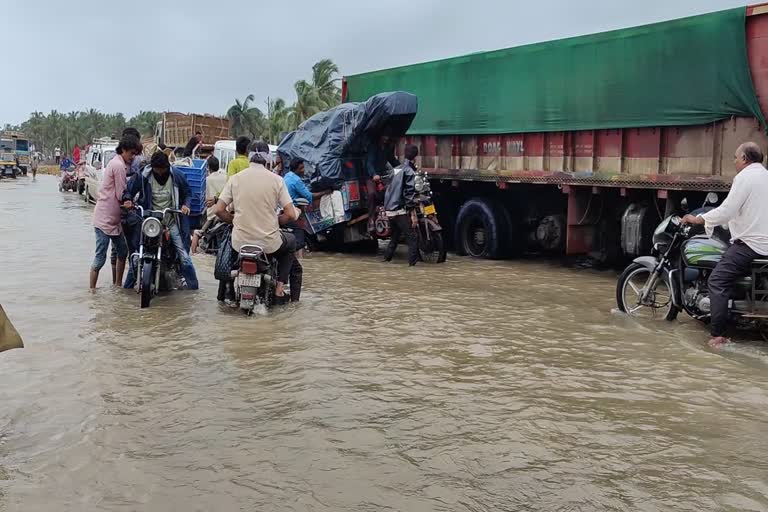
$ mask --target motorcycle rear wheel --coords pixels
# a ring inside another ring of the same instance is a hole
[[[146,262],[143,264],[140,281],[141,308],[149,308],[152,297],[154,282],[152,278],[152,269],[153,265],[152,262]]]
[[[671,288],[666,278],[658,279],[653,290],[645,304],[640,304],[640,295],[651,274],[651,270],[637,263],[632,263],[624,271],[619,278],[616,290],[616,299],[619,310],[633,317],[651,319],[663,319],[674,322],[679,312],[678,308],[673,304]]]

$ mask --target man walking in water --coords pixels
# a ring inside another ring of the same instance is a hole
[[[727,224],[730,230],[732,244],[727,250],[712,272],[708,281],[711,305],[711,333],[710,346],[717,347],[727,342],[725,334],[728,317],[728,303],[734,282],[749,273],[752,261],[759,258],[766,258],[768,254],[768,171],[763,165],[764,156],[758,145],[752,141],[743,144],[736,150],[734,161],[737,174],[733,181],[730,192],[724,202],[717,208],[699,216],[687,215],[682,218],[683,223],[706,225],[707,229]]]

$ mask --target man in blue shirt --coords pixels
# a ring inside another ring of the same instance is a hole
[[[290,163],[290,169],[283,176],[286,187],[289,194],[294,203],[299,199],[304,199],[312,204],[314,200],[331,193],[333,190],[328,190],[312,193],[302,179],[305,172],[305,165],[303,160],[299,158],[293,158]],[[305,246],[305,242],[304,231],[295,222],[288,226],[293,229],[297,240],[297,255],[301,255],[301,251]]]

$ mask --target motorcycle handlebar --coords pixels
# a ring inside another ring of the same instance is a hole
[[[147,214],[151,215],[152,214],[160,215],[164,216],[169,213],[174,214],[183,214],[182,210],[167,208],[163,210],[146,210],[140,205],[135,205],[135,207],[140,213],[143,218]]]

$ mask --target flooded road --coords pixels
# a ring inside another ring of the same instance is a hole
[[[137,294],[107,288],[107,266],[95,295],[86,288],[94,244],[91,211],[76,194],[57,193],[54,177],[41,176],[35,184],[26,179],[0,183],[0,301],[26,341],[26,348],[0,354],[0,511],[228,511],[249,510],[314,511],[685,510],[768,510],[768,352],[757,344],[715,353],[705,347],[707,332],[693,321],[643,324],[613,313],[615,274],[530,262],[490,262],[451,257],[446,265],[407,267],[403,252],[393,265],[368,257],[317,254],[305,260],[305,293],[300,304],[248,319],[218,306],[211,257],[195,257],[202,290],[161,296],[142,312]]]

